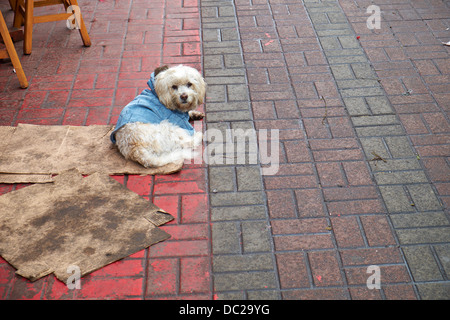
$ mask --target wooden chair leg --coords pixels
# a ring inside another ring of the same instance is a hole
[[[25,17],[24,38],[24,43],[23,50],[24,54],[31,54],[32,50],[32,32],[33,28],[34,2],[33,0],[25,0]]]
[[[9,0],[10,5],[12,10],[15,10],[16,6],[16,0]]]
[[[19,80],[20,85],[23,89],[28,87],[28,82],[22,67],[16,51],[8,30],[4,19],[2,14],[0,11],[0,33],[2,37],[6,47],[7,52],[10,58],[14,68],[17,76]]]
[[[21,5],[24,6],[24,0],[12,0],[15,1],[14,8],[14,19],[13,26],[16,28],[21,28],[24,24],[24,19],[22,15],[23,14],[20,14],[19,8]]]
[[[80,13],[80,18],[79,25],[80,29],[79,30],[84,46],[89,47],[91,46],[91,43],[89,35],[87,31],[87,29],[84,23],[84,21],[81,14]],[[78,6],[77,0],[70,0],[71,4],[74,5]]]

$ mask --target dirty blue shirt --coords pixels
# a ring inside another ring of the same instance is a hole
[[[164,120],[168,120],[171,123],[187,130],[192,136],[194,133],[194,129],[189,122],[189,117],[188,112],[183,112],[176,110],[170,110],[163,105],[156,94],[154,87],[155,78],[153,72],[150,79],[147,83],[150,89],[146,89],[126,106],[122,111],[120,115],[114,130],[111,134],[111,141],[115,144],[116,142],[115,135],[118,130],[126,124],[136,122],[158,124]]]

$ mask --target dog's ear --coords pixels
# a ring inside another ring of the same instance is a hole
[[[154,70],[154,76],[156,77],[159,73],[167,70],[168,69],[170,68],[166,65],[163,66],[159,67]]]

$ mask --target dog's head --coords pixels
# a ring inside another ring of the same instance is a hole
[[[179,110],[183,112],[187,112],[194,109],[199,105],[203,103],[206,91],[206,83],[198,71],[192,67],[181,65],[170,68],[166,66],[160,67],[155,70],[155,90],[162,104],[164,104],[168,109],[175,110]]]

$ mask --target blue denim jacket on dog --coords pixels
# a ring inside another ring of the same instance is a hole
[[[115,133],[126,124],[136,122],[158,124],[164,120],[168,120],[171,123],[187,130],[192,136],[194,133],[194,129],[189,122],[189,117],[188,112],[183,112],[176,110],[170,110],[163,105],[156,94],[154,87],[154,83],[155,79],[153,72],[147,83],[150,89],[145,89],[141,94],[136,97],[122,110],[114,130],[111,134],[110,138],[113,143],[116,144]]]

